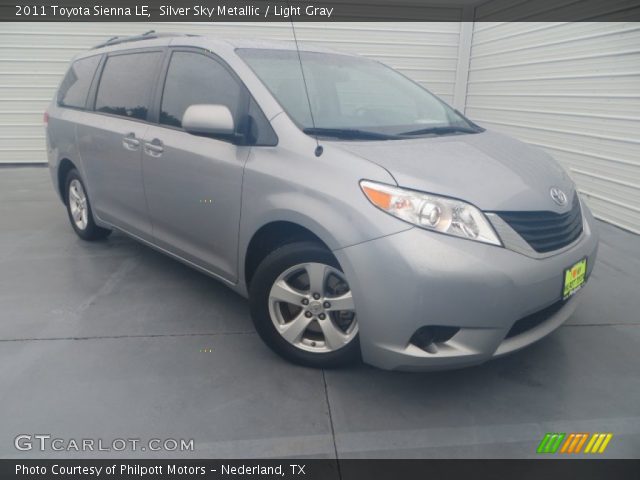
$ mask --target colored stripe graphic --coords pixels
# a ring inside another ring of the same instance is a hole
[[[546,447],[547,444],[552,434],[548,433],[546,433],[539,445],[537,451],[537,453],[545,453]]]
[[[566,433],[546,433],[537,450],[537,453],[556,453],[562,441],[565,437]]]
[[[564,433],[551,432],[545,434],[537,449],[537,453],[542,454],[552,454],[556,453],[567,454],[575,454],[584,453],[599,454],[604,453],[614,435],[611,433],[596,433],[592,434],[583,432],[566,434]],[[586,449],[582,450],[586,443]]]
[[[580,453],[582,449],[582,448],[589,436],[589,433],[582,433],[582,438],[579,442],[574,453]]]
[[[611,433],[608,433],[600,448],[598,453],[603,453],[606,449],[613,436]]]
[[[567,453],[569,447],[572,443],[573,442],[576,435],[577,434],[571,433],[567,438],[562,447],[560,451],[560,453]]]
[[[589,433],[571,433],[567,438],[562,447],[559,453],[575,454],[580,453],[583,446],[589,436]]]
[[[589,442],[586,448],[584,453],[592,453],[590,454],[599,453],[603,453],[606,449],[613,436],[611,433],[594,433]]]

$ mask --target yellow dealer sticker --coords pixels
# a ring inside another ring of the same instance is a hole
[[[584,285],[586,276],[587,266],[587,259],[585,258],[564,271],[564,277],[563,300],[565,300],[576,292]]]

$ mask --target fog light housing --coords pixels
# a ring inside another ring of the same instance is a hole
[[[445,342],[451,339],[460,329],[459,327],[430,325],[419,328],[412,336],[410,340],[410,343],[429,353],[437,353],[437,345]]]

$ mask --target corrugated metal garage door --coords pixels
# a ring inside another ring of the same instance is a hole
[[[466,103],[467,116],[492,129],[500,130],[546,149],[568,168],[578,187],[598,217],[640,234],[640,25],[636,23],[476,23],[474,27]]]
[[[164,32],[181,32],[218,35],[222,37],[241,37],[293,40],[290,23],[181,24],[177,23],[144,24],[126,23],[5,23],[0,26],[0,163],[46,162],[42,119],[43,113],[68,65],[69,60],[75,55],[115,35],[139,34],[152,29]],[[337,23],[329,24],[297,23],[296,28],[299,39],[339,50],[363,54],[380,60],[398,69],[450,102],[453,98],[460,23]]]

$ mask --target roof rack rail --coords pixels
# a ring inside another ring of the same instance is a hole
[[[92,49],[96,49],[104,47],[109,46],[115,45],[123,43],[139,41],[151,39],[168,37],[191,36],[196,36],[194,35],[178,33],[156,33],[154,29],[139,35],[127,36],[116,36],[112,37],[105,42],[92,47]]]

